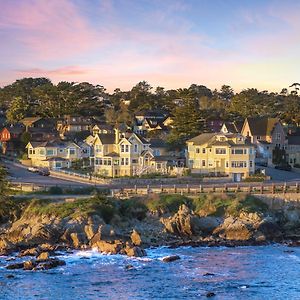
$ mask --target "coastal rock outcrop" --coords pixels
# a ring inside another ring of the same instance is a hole
[[[166,218],[161,218],[161,221],[164,225],[167,232],[177,235],[182,236],[192,236],[192,235],[200,233],[199,224],[199,217],[195,215],[194,214],[189,207],[184,204],[179,207],[179,208],[178,212],[174,215],[170,217]]]

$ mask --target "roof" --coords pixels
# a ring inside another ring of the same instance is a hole
[[[62,148],[66,148],[72,145],[79,147],[76,143],[72,142],[66,142],[59,140],[52,140],[52,141],[34,142],[30,142],[30,143],[34,148],[39,147],[53,147]]]
[[[163,148],[167,147],[167,144],[165,140],[160,139],[156,138],[156,139],[154,138],[152,139],[150,139],[149,142],[150,143],[150,147],[155,148]]]
[[[4,127],[11,133],[20,134],[25,131],[25,128],[24,127],[14,126],[12,127]]]
[[[67,161],[69,160],[64,158],[58,157],[52,157],[47,159],[45,160],[47,161]]]
[[[23,119],[21,121],[19,121],[25,125],[25,126],[29,126],[43,118],[39,117],[27,117]]]
[[[151,117],[154,118],[164,118],[168,116],[168,113],[165,111],[158,109],[154,109],[156,110],[140,111],[136,112],[135,115],[138,116],[144,116],[146,119],[146,117],[151,118]]]
[[[259,117],[257,118],[247,118],[246,121],[248,121],[251,133],[254,136],[270,136],[275,126],[279,121],[279,119],[277,118],[268,118],[264,117],[260,118]]]
[[[104,144],[114,144],[115,142],[115,134],[98,134],[99,138],[103,145]]]
[[[287,136],[289,146],[290,145],[300,145],[300,136],[298,135],[289,135],[291,136]]]
[[[201,145],[209,142],[216,134],[217,133],[204,133],[202,134],[201,134],[187,141],[189,144],[189,142],[194,144],[195,145]]]
[[[111,152],[105,155],[103,156],[108,157],[119,157],[119,154],[115,152]]]

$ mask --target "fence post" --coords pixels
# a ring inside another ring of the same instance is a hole
[[[199,188],[199,193],[201,194],[203,192],[202,185],[200,185]]]
[[[151,186],[147,185],[147,194],[151,193],[150,192],[150,187]]]
[[[137,194],[137,185],[135,185],[134,188],[135,190],[135,194]]]
[[[252,189],[252,187],[250,183],[249,188],[249,192],[251,195]]]
[[[188,183],[187,185],[187,194],[191,193],[190,192],[190,188]]]
[[[273,182],[272,187],[272,194],[275,194],[275,184]]]
[[[299,193],[299,185],[300,184],[296,183],[296,193]]]
[[[160,189],[162,194],[164,190],[163,191],[163,186],[162,183]]]
[[[260,193],[263,194],[264,190],[264,188],[263,183],[260,188]]]
[[[285,181],[283,188],[283,192],[285,195],[287,188],[287,183]]]
[[[177,191],[176,184],[174,184],[174,192],[176,195]]]

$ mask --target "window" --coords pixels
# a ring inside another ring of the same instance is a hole
[[[281,139],[281,134],[280,133],[276,133],[276,139],[279,140]]]
[[[108,160],[107,163],[110,167],[111,164],[111,160]]]
[[[261,140],[261,136],[257,136],[257,140]]]
[[[124,165],[125,163],[125,162],[124,158],[121,158],[121,165]]]
[[[226,162],[226,168],[230,167],[229,166],[229,162],[227,160]]]
[[[243,161],[232,161],[231,165],[233,169],[234,168],[242,168],[247,166],[247,163]]]
[[[216,150],[216,154],[226,154],[226,148],[216,148],[215,152]]]
[[[125,165],[129,165],[129,158],[126,158],[125,161]]]
[[[125,148],[125,152],[129,152],[129,145],[126,145]]]
[[[59,153],[63,153],[64,151],[64,149],[59,149]]]
[[[196,153],[199,154],[200,152],[200,148],[196,148]]]
[[[205,154],[206,153],[206,149],[204,148],[202,148],[202,153]]]
[[[138,163],[138,159],[132,159],[132,162],[133,164]]]
[[[232,149],[232,152],[230,153],[235,154],[244,154],[244,150],[242,149]]]
[[[206,161],[204,160],[202,160],[202,167],[205,167],[206,165]]]
[[[244,154],[247,154],[247,149],[244,149]]]
[[[47,149],[46,154],[47,156],[51,156],[54,155],[54,150],[52,149]]]
[[[121,147],[121,152],[125,152],[125,145],[122,144]]]
[[[252,168],[253,166],[253,161],[249,161],[249,167]]]
[[[75,155],[76,153],[75,149],[74,148],[70,148],[69,151],[70,156],[71,155]]]
[[[134,146],[134,152],[137,153],[138,151],[138,145],[136,143]]]

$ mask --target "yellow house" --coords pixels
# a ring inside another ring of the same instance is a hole
[[[54,169],[67,168],[71,166],[71,162],[78,159],[82,158],[84,154],[80,146],[73,142],[51,141],[44,142],[29,142],[26,147],[28,155],[28,157],[31,161],[31,165],[37,167],[46,167],[50,169]]]
[[[254,173],[255,169],[255,156],[254,145],[247,142],[244,136],[240,134],[210,133],[204,133],[187,141],[188,150],[187,151],[187,166],[191,169],[192,173],[209,174],[221,174],[228,175],[235,181],[239,181]]]
[[[91,159],[94,166],[94,172],[103,176],[112,177],[126,176],[139,175],[151,168],[151,162],[154,156],[149,142],[140,136],[134,133],[122,133],[116,128],[114,134],[96,134],[93,144],[94,157]]]

